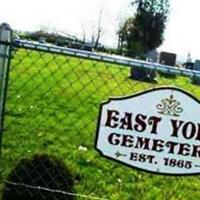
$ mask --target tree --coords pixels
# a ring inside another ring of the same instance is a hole
[[[101,9],[99,14],[98,21],[99,22],[95,22],[95,25],[93,22],[92,31],[93,29],[91,38],[93,45],[94,43],[94,49],[97,49],[99,44],[100,39],[103,34],[102,21],[103,13],[103,9]]]
[[[118,33],[119,37],[119,48],[124,49],[126,54],[130,56],[138,56],[142,57],[145,53],[158,47],[161,45],[164,39],[163,35],[168,17],[169,9],[169,0],[139,0],[132,2],[132,6],[136,6],[136,10],[135,15],[129,18],[125,21],[123,25],[120,29]]]
[[[83,22],[81,24],[82,34],[82,39],[83,43],[90,43],[95,50],[99,49],[101,47],[100,40],[104,33],[104,19],[105,13],[104,8],[102,4],[96,4],[98,5],[96,10],[91,10],[91,13],[89,11],[89,19],[87,19],[82,17],[79,19]],[[91,9],[94,7],[92,5]]]

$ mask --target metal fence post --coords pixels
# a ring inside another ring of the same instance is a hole
[[[5,104],[7,87],[8,77],[9,67],[11,56],[11,39],[12,31],[9,25],[5,23],[4,23],[0,25],[0,157],[1,159],[2,140],[3,131],[4,127],[4,118]]]

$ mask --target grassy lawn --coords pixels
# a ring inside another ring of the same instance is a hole
[[[162,86],[175,86],[180,87],[200,98],[200,87],[190,83],[190,78],[178,77],[171,79],[157,76],[157,84],[153,84],[129,79],[129,67],[114,65],[52,54],[33,51],[29,51],[21,49],[16,52],[12,61],[6,108],[5,129],[3,140],[1,168],[4,180],[15,165],[21,158],[28,157],[36,153],[47,153],[56,156],[64,161],[71,169],[75,178],[75,188],[77,193],[105,198],[113,200],[136,200],[140,199],[181,200],[189,200],[200,199],[200,191],[199,189],[200,181],[198,176],[188,177],[175,177],[156,175],[129,168],[110,160],[101,157],[94,147],[96,127],[100,103],[112,96],[120,96],[127,95],[155,87]]]

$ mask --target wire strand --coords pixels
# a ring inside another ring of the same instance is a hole
[[[56,189],[52,189],[40,186],[33,186],[22,183],[11,182],[9,181],[3,181],[7,184],[15,186],[20,186],[28,188],[33,189],[41,190],[54,193],[58,193],[66,195],[80,197],[89,199],[98,200],[110,200],[108,199],[107,199],[99,197],[92,196],[86,195],[75,193],[68,192]]]

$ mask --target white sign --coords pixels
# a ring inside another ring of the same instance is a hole
[[[147,91],[134,95],[125,97],[108,99],[110,100],[102,104],[99,117],[96,144],[96,148],[103,156],[120,162],[136,168],[151,172],[175,175],[185,175],[200,174],[200,103],[196,98],[182,90],[175,88],[157,88],[152,90]]]

